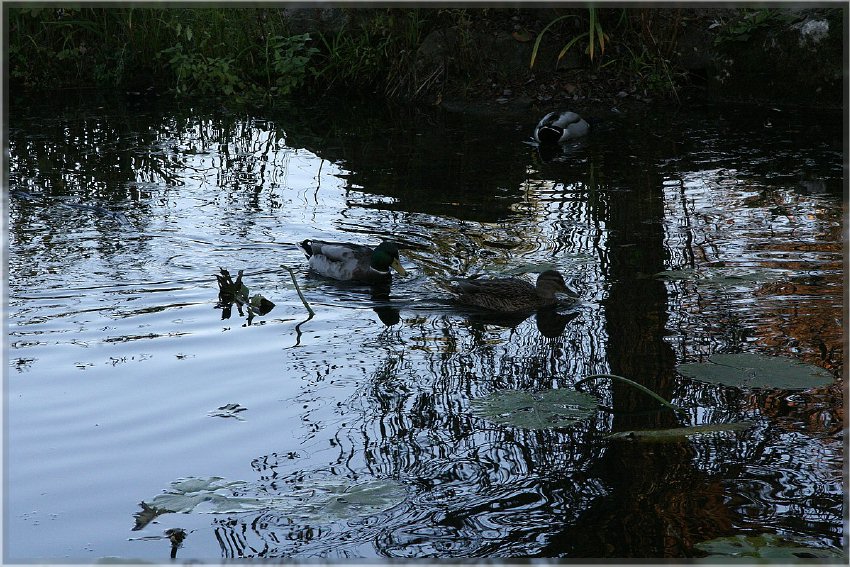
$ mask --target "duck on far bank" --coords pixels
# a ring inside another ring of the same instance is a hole
[[[535,286],[523,279],[513,277],[507,278],[486,278],[474,277],[454,281],[450,291],[456,296],[456,300],[460,303],[506,313],[531,311],[544,307],[555,305],[557,301],[556,293],[565,293],[575,300],[578,296],[566,284],[562,275],[557,270],[548,270],[540,273]]]
[[[544,116],[537,125],[534,130],[534,139],[541,144],[552,144],[561,143],[584,136],[589,132],[590,126],[587,121],[582,118],[577,113],[570,111],[553,111]]]
[[[297,244],[298,248],[303,251],[309,260],[309,265],[312,270],[321,275],[343,281],[354,281],[368,284],[385,283],[391,279],[391,268],[403,276],[407,273],[400,264],[398,246],[392,242],[384,241],[374,248],[369,246],[352,243],[340,243],[307,239]]]

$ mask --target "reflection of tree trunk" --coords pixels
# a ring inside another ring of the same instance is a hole
[[[691,449],[687,441],[660,445],[619,441],[611,445],[599,464],[588,472],[601,478],[608,488],[608,495],[598,499],[561,534],[556,538],[548,556],[579,558],[672,558],[693,556],[693,544],[730,533],[731,514],[724,501],[724,492],[720,481],[708,478],[690,465]]]
[[[608,495],[595,501],[560,537],[553,538],[552,555],[571,557],[685,557],[691,555],[692,545],[728,528],[730,520],[723,502],[722,487],[694,469],[691,463],[693,452],[688,441],[660,444],[617,441],[610,444],[602,457],[589,472],[608,486]],[[673,391],[675,355],[663,339],[667,317],[667,297],[664,282],[650,276],[664,269],[663,199],[661,179],[650,178],[631,181],[631,191],[616,193],[604,221],[609,228],[607,278],[612,284],[605,305],[608,340],[607,351],[611,372],[639,382],[669,400]],[[614,430],[671,427],[678,426],[674,413],[659,407],[656,401],[627,385],[615,381],[611,384],[614,413]]]
[[[639,180],[645,190],[636,189],[617,194],[617,203],[610,207],[606,224],[610,227],[608,253],[608,278],[611,282],[610,293],[605,303],[608,340],[608,358],[612,373],[624,376],[643,384],[668,400],[672,392],[675,358],[671,348],[663,340],[667,316],[667,298],[665,282],[651,276],[665,269],[665,255],[663,225],[664,205],[661,179],[650,178]],[[658,405],[648,397],[621,383],[613,383],[613,408],[619,412],[656,409]],[[620,413],[615,415],[614,429],[632,429],[675,425],[674,417],[668,412],[657,412],[638,417]]]

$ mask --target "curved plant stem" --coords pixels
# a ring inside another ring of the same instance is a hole
[[[575,386],[578,391],[580,385],[591,380],[599,378],[606,378],[623,382],[641,391],[656,400],[662,405],[680,415],[685,415],[685,411],[681,408],[669,402],[648,388],[636,382],[621,376],[610,374],[593,374],[595,375],[590,375],[576,382]]]
[[[305,320],[300,322],[295,325],[296,337],[296,341],[294,347],[300,346],[300,342],[302,334],[301,327],[304,324],[310,321],[315,314],[311,311]]]
[[[562,20],[566,18],[571,17],[577,18],[578,16],[571,14],[563,15],[554,19],[546,26],[543,29],[538,35],[536,40],[533,45],[531,57],[530,62],[530,68],[533,68],[534,63],[536,59],[540,44],[544,35],[553,25]],[[575,40],[574,40],[568,45],[572,45]]]
[[[316,314],[314,312],[305,298],[298,284],[293,271],[289,266],[283,266],[289,273],[296,290],[303,304],[307,310],[311,318]]]

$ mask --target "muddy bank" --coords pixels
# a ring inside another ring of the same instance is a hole
[[[468,25],[455,25],[430,31],[422,39],[396,91],[416,101],[465,112],[519,114],[559,107],[644,105],[652,103],[737,102],[838,109],[842,107],[845,63],[843,45],[846,9],[836,3],[836,7],[759,9],[719,8],[647,8],[601,9],[593,16],[605,34],[604,47],[597,37],[593,62],[587,54],[588,8],[491,9],[481,18],[470,18]],[[288,10],[294,29],[341,29],[367,14],[368,10],[309,8]],[[539,32],[544,31],[533,68],[529,66]],[[577,36],[577,40],[559,61],[559,53]],[[546,27],[559,17],[557,25]],[[629,27],[621,25],[627,18]]]

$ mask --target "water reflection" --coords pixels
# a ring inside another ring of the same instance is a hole
[[[126,107],[110,100],[109,113],[71,99],[48,111],[16,101],[9,134],[10,364],[10,456],[13,559],[70,554],[57,543],[33,549],[34,528],[21,521],[21,511],[41,508],[44,481],[55,487],[55,506],[71,506],[66,480],[83,476],[60,447],[92,463],[127,446],[140,455],[165,451],[144,473],[163,488],[180,475],[250,474],[259,495],[287,495],[315,478],[394,479],[409,491],[406,500],[376,514],[322,523],[299,521],[276,509],[213,515],[182,543],[180,558],[549,557],[693,557],[700,541],[750,530],[798,536],[821,545],[839,545],[843,535],[841,388],[753,394],[685,381],[674,366],[719,351],[791,355],[839,373],[843,369],[841,139],[827,119],[816,129],[796,114],[762,118],[731,110],[612,118],[606,129],[546,160],[525,143],[529,129],[519,118],[481,122],[432,110],[386,107],[358,101],[328,108],[276,108],[252,115],[210,105]],[[595,373],[623,374],[685,408],[691,423],[756,422],[756,428],[658,444],[607,439],[610,432],[681,426],[676,416],[622,383],[596,385],[604,409],[573,428],[537,431],[495,425],[471,413],[470,401],[500,389],[572,388],[581,377]],[[559,269],[583,297],[575,309],[543,310],[526,317],[498,317],[456,308],[436,282],[463,274],[535,272],[543,265]],[[324,233],[358,241],[398,240],[408,276],[394,278],[392,288],[339,284],[312,276],[294,243]],[[221,265],[239,271],[277,305],[257,326],[230,329],[215,309],[215,274]],[[132,422],[100,443],[82,442],[64,427],[47,428],[60,402],[64,412],[75,411],[66,394],[86,400],[77,417],[115,424],[161,376],[181,393],[145,405],[144,426]],[[91,496],[110,525],[88,524],[100,556],[141,554],[140,548],[110,548],[127,535],[115,531],[134,507]],[[236,402],[249,409],[238,433],[197,424],[195,412]],[[87,473],[101,484],[134,477],[129,455]],[[53,523],[57,542],[74,539],[77,527],[65,518]],[[51,379],[69,372],[87,373],[54,395]],[[290,278],[289,268],[316,314],[307,316]],[[146,446],[144,433],[159,425],[173,432]],[[44,455],[41,466],[26,457],[30,446]],[[168,515],[162,521],[189,522],[185,515]]]

